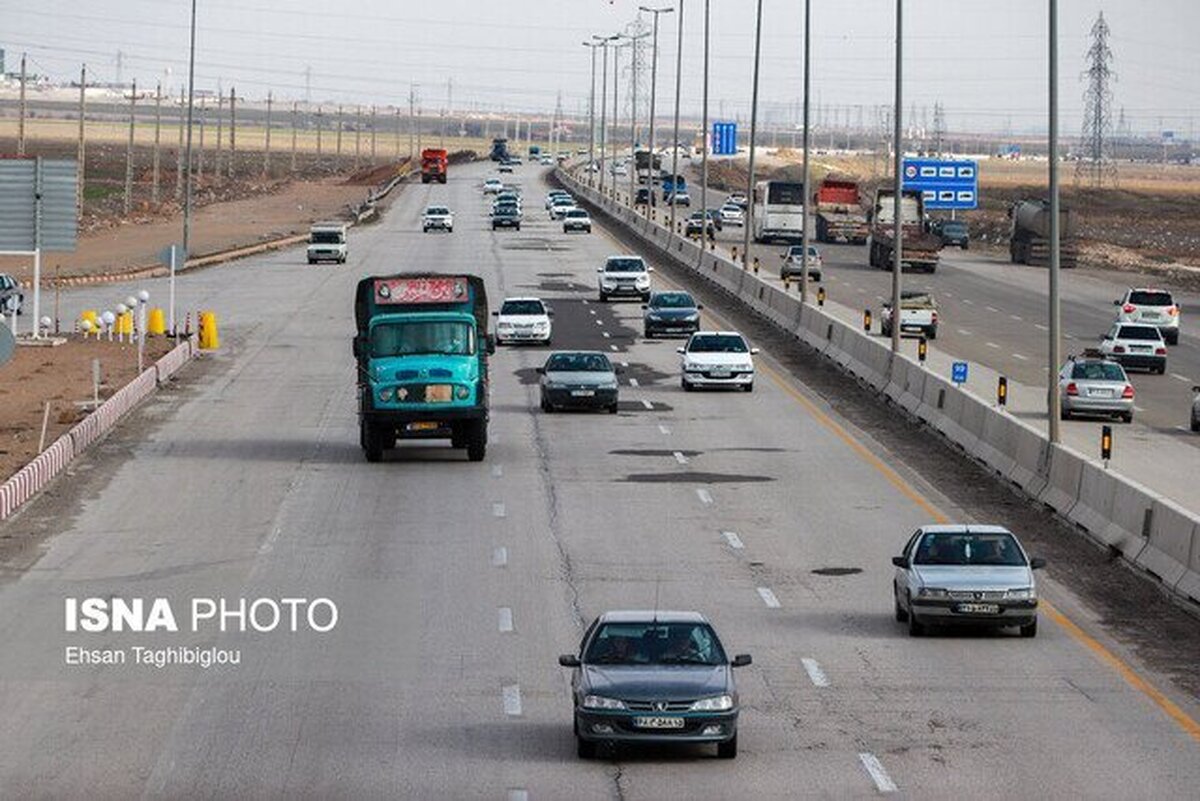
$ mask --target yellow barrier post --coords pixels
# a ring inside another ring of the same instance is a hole
[[[200,313],[199,326],[199,346],[201,350],[217,350],[219,347],[219,337],[216,316],[214,312],[210,311],[204,311]]]
[[[165,334],[166,330],[165,316],[162,308],[154,308],[149,311],[147,326],[147,334],[151,336],[161,336]]]
[[[118,337],[128,336],[132,338],[134,330],[133,319],[133,315],[131,311],[125,311],[118,316],[117,321],[117,331]]]

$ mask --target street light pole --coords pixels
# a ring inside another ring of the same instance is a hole
[[[802,306],[807,303],[808,297],[809,266],[808,257],[809,245],[808,241],[809,225],[809,202],[813,195],[810,189],[810,122],[809,118],[810,106],[810,0],[805,0],[804,7],[803,81],[803,173],[802,177],[803,199],[801,266],[801,283],[800,294]]]
[[[650,205],[654,204],[656,200],[656,184],[658,180],[658,175],[654,165],[654,161],[656,150],[655,125],[656,103],[659,15],[666,13],[675,13],[672,7],[652,8],[640,5],[640,10],[654,15],[651,66],[651,100],[649,117],[649,160],[650,178],[649,185]]]
[[[893,165],[893,225],[892,304],[891,347],[894,354],[900,352],[901,336],[901,293],[903,254],[902,187],[902,27],[902,0],[896,0],[895,91],[893,119],[894,125],[893,140],[894,144]]]
[[[194,105],[194,82],[196,23],[196,0],[191,0],[190,39],[188,76],[188,94],[186,142],[185,150],[186,172],[185,182],[182,245],[183,253],[185,260],[189,249],[193,193],[192,166],[193,113]]]
[[[1049,269],[1049,341],[1047,377],[1048,385],[1048,436],[1051,444],[1060,443],[1060,407],[1058,377],[1058,370],[1061,364],[1061,314],[1059,290],[1060,264],[1060,207],[1058,169],[1058,23],[1057,0],[1049,0],[1049,85],[1048,90],[1049,120],[1048,142],[1049,158],[1049,234],[1050,246]]]
[[[595,88],[596,62],[596,49],[601,45],[587,42],[581,43],[591,50],[591,80],[589,96],[589,164],[588,181],[590,186],[592,182],[592,175],[590,171],[590,165],[595,163]]]
[[[598,166],[599,181],[598,190],[602,195],[604,191],[604,166],[606,151],[607,123],[607,112],[608,44],[613,37],[592,36],[599,41],[603,50],[602,69],[602,88],[600,97],[601,103],[600,142],[600,162]]]
[[[678,22],[674,117],[672,147],[673,156],[672,161],[672,197],[670,207],[670,227],[671,233],[676,233],[676,220],[677,206],[676,197],[678,193],[678,157],[679,135],[681,83],[681,71],[684,15],[684,0],[679,0],[679,11]]]
[[[755,143],[757,127],[758,97],[761,42],[762,0],[757,1],[752,91],[751,122],[749,145],[747,196],[750,200],[745,220],[742,257],[744,267],[748,268],[751,264],[750,253],[751,230],[753,223],[755,171]]]
[[[702,112],[702,128],[701,132],[702,150],[701,181],[701,209],[707,214],[708,154],[709,150],[708,130],[709,126],[709,86],[710,4],[709,0],[705,0],[704,11],[704,22]],[[703,219],[702,224],[702,231],[707,232],[707,219]],[[702,262],[702,249],[700,262]]]
[[[618,149],[619,125],[619,59],[620,51],[623,45],[612,45],[614,66],[613,81],[613,107],[614,111],[613,122],[613,129],[610,167],[613,171],[611,185],[611,197],[615,203],[617,196],[617,185],[615,169]],[[616,35],[613,39],[620,39],[621,35]]]

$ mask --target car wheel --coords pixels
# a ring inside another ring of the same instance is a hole
[[[581,737],[577,737],[577,756],[581,759],[591,759],[595,757],[597,748],[597,743],[585,740]]]
[[[618,403],[613,403],[608,407],[607,411],[611,414],[618,414]]]
[[[361,439],[364,448],[366,460],[371,463],[376,463],[381,461],[383,453],[383,443],[379,428],[366,422],[362,423]]]
[[[1060,407],[1060,420],[1067,420],[1071,419],[1071,413],[1064,407]]]
[[[911,612],[911,605],[908,611],[908,633],[910,637],[921,637],[925,632],[925,626],[918,621],[916,616]]]
[[[1156,372],[1160,375],[1164,375],[1166,371],[1166,366],[1165,364],[1157,368]]]
[[[731,759],[736,758],[738,750],[738,742],[736,732],[730,740],[723,742],[717,744],[717,757],[723,759]]]
[[[543,412],[548,414],[553,413],[554,409],[552,405],[545,398],[541,402],[541,408]]]
[[[1190,425],[1190,430],[1193,432],[1200,432],[1200,418],[1192,418]]]
[[[644,333],[644,338],[647,339],[653,339],[655,335],[649,330],[645,328]]]
[[[1019,627],[1020,635],[1026,638],[1031,638],[1036,637],[1037,631],[1037,621],[1036,617],[1033,621],[1026,625]]]
[[[1129,424],[1133,422],[1133,412],[1128,412],[1121,415],[1121,418],[1125,423]]]
[[[601,292],[599,295],[599,301],[603,303],[607,302],[608,301],[608,297],[605,293]]]
[[[893,587],[895,621],[903,623],[908,621],[908,612],[901,606],[895,587]]]
[[[693,391],[694,389],[693,385],[685,379],[681,377],[681,386],[684,391],[689,392]]]
[[[743,390],[748,393],[753,392],[754,388],[754,382],[749,383],[744,385]]]
[[[316,262],[316,260],[312,258],[310,258],[307,260],[309,265],[315,264]]]

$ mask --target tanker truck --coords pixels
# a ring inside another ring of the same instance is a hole
[[[1049,266],[1050,256],[1049,225],[1050,221],[1049,200],[1026,199],[1013,204],[1008,211],[1011,221],[1010,254],[1012,263],[1026,264],[1036,266]],[[1078,246],[1075,234],[1074,216],[1068,208],[1060,205],[1059,222],[1060,248],[1060,268],[1074,268],[1078,259]]]

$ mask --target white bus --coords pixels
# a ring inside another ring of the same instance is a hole
[[[753,201],[753,235],[756,242],[767,242],[778,240],[802,243],[804,235],[804,187],[801,182],[779,181],[761,181],[755,185]]]

